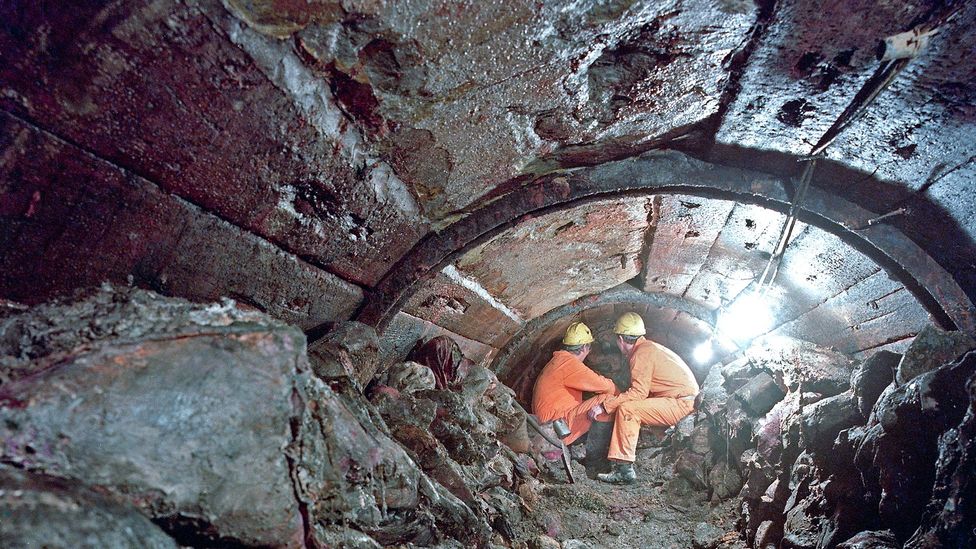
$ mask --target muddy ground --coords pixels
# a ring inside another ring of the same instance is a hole
[[[638,476],[636,484],[624,486],[610,485],[589,477],[581,460],[572,462],[576,484],[569,484],[565,473],[549,475],[546,482],[524,498],[530,510],[526,515],[526,523],[520,525],[520,537],[530,540],[529,547],[547,547],[542,543],[550,541],[537,538],[539,531],[562,543],[563,548],[592,547],[691,548],[696,540],[712,539],[724,532],[722,548],[746,548],[735,530],[737,497],[729,501],[709,503],[706,492],[682,490],[669,483],[673,476],[673,455],[669,449],[653,447],[639,450],[635,466]],[[590,477],[600,468],[596,465],[590,467]]]

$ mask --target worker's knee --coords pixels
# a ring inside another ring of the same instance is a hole
[[[621,418],[626,421],[629,420],[636,419],[635,411],[638,407],[638,403],[635,401],[629,401],[620,404],[617,409],[617,418]]]

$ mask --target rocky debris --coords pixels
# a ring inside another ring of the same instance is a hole
[[[716,526],[705,522],[701,522],[696,525],[692,538],[692,545],[694,549],[712,549],[718,545],[720,539],[724,536],[725,532]]]
[[[967,380],[976,372],[976,356],[967,355],[966,359],[930,371],[891,391],[886,391],[876,405],[857,451],[855,463],[877,503],[882,525],[893,530],[900,539],[906,539],[916,529],[935,480],[935,466],[939,453],[939,440],[942,433],[958,425],[962,419],[969,399],[965,389]]]
[[[31,374],[0,386],[0,436],[3,462],[60,478],[69,485],[84,485],[140,509],[181,545],[259,545],[296,548],[306,544],[362,546],[449,543],[485,546],[491,537],[487,519],[421,471],[406,450],[391,438],[383,419],[358,390],[359,382],[343,374],[326,382],[314,376],[306,358],[304,334],[262,315],[239,310],[230,302],[214,306],[198,305],[137,290],[104,288],[80,301],[47,305],[5,318],[1,339],[24,353],[5,356],[6,364],[29,361]],[[497,476],[511,478],[512,470],[496,465]],[[351,348],[338,343],[340,350],[324,350],[336,357]],[[424,413],[433,421],[437,407],[429,406]]]
[[[829,451],[840,431],[854,426],[864,421],[856,406],[852,391],[847,391],[838,395],[821,400],[805,408],[802,413],[801,428],[802,446],[823,453]]]
[[[399,393],[410,394],[424,390],[433,389],[435,385],[435,376],[429,367],[413,362],[408,361],[397,364],[391,367],[377,380],[378,384],[394,389]]]
[[[839,394],[849,388],[851,373],[855,365],[855,361],[842,353],[821,347],[809,342],[783,337],[769,337],[757,342],[746,351],[749,361],[757,367],[768,371],[786,391],[812,392],[828,396]]]
[[[725,461],[721,461],[711,469],[708,473],[707,483],[711,491],[711,501],[717,501],[726,500],[738,495],[744,485],[744,480],[741,473],[732,465]]]
[[[894,379],[895,372],[903,355],[883,350],[869,357],[852,372],[850,383],[857,403],[857,408],[865,420],[869,417],[872,408],[884,390]]]
[[[861,532],[855,535],[841,544],[837,545],[837,549],[899,549],[901,546],[896,539],[893,533],[889,530],[881,531],[867,531]]]
[[[33,306],[28,314],[23,314],[26,309],[19,308],[0,318],[0,384],[9,382],[52,365],[81,347],[91,346],[106,341],[121,343],[139,341],[146,338],[174,338],[198,333],[208,327],[225,327],[237,323],[271,323],[276,326],[285,326],[260,313],[238,306],[232,299],[202,306],[183,300],[165,298],[157,294],[128,287],[104,285],[80,291],[73,297]]]
[[[767,520],[762,522],[756,530],[754,547],[761,549],[776,548],[783,534],[781,525],[771,520]]]
[[[930,325],[922,329],[915,338],[899,364],[897,369],[896,380],[899,385],[907,383],[917,376],[939,367],[944,364],[954,360],[966,352],[976,348],[976,341],[966,333],[956,331],[952,332],[946,332]]]
[[[971,527],[976,515],[969,502],[973,491],[973,433],[976,423],[976,351],[954,362],[958,342],[968,338],[928,328],[926,337],[906,351],[918,365],[925,362],[925,349],[952,349],[937,355],[949,363],[920,368],[923,372],[901,385],[893,383],[895,367],[906,362],[900,355],[881,351],[853,369],[855,362],[832,351],[797,342],[776,349],[768,340],[746,352],[746,360],[715,367],[706,380],[707,393],[699,414],[718,433],[725,434],[725,450],[739,449],[736,444],[747,443],[738,460],[745,482],[740,492],[738,529],[753,548],[781,547],[816,549],[835,547],[892,547],[908,541],[905,547],[967,547],[976,543]],[[751,388],[768,386],[770,376],[786,394],[770,408],[767,402],[750,405],[759,394]],[[704,463],[709,478],[721,471],[720,463]],[[712,435],[712,448],[723,448],[723,440]],[[729,368],[721,377],[713,370]],[[681,472],[696,470],[688,465]]]
[[[722,385],[726,391],[734,392],[754,378],[758,374],[764,371],[760,365],[749,357],[743,357],[719,369],[713,369],[717,374],[720,373],[723,380]]]
[[[972,527],[976,522],[976,506],[973,501],[976,494],[976,418],[976,376],[970,376],[967,386],[969,405],[964,416],[957,426],[946,431],[938,440],[939,453],[936,463],[935,480],[930,500],[926,506],[920,526],[905,547],[969,547],[976,546],[976,532]],[[961,362],[970,364],[976,361],[975,353],[969,352]]]
[[[315,538],[327,547],[340,547],[350,549],[379,549],[383,547],[372,538],[362,532],[346,527],[324,527],[316,523],[314,530]]]
[[[761,372],[733,393],[754,416],[760,416],[766,413],[786,395],[775,382],[772,376],[766,372]]]
[[[440,336],[425,342],[419,342],[410,356],[428,363],[407,362],[394,366],[372,385],[370,399],[390,428],[392,435],[429,476],[473,510],[503,538],[510,539],[514,536],[513,525],[521,520],[518,493],[522,475],[527,474],[525,462],[512,451],[528,452],[530,447],[526,426],[526,414],[515,400],[514,392],[499,382],[492,371],[472,364],[464,358],[456,344],[447,337]]]
[[[557,540],[545,535],[540,535],[529,541],[527,545],[529,549],[560,549],[561,545]]]
[[[55,363],[34,375],[4,385],[0,391],[0,436],[4,460],[22,467],[92,485],[128,499],[184,542],[175,532],[186,532],[193,521],[205,523],[206,537],[243,543],[300,545],[305,535],[299,505],[295,498],[288,458],[283,450],[293,441],[290,423],[297,413],[292,396],[301,389],[305,339],[301,332],[269,320],[261,323],[233,321],[206,308],[138,292],[119,293],[119,299],[134,298],[123,310],[140,310],[134,327],[121,319],[112,327],[122,336],[120,342],[104,336],[75,352],[59,352]],[[164,334],[150,332],[153,318],[183,325]],[[77,308],[82,312],[95,311],[104,303],[101,292],[93,301],[82,301]],[[66,311],[67,318],[86,318]],[[22,326],[35,324],[31,320],[21,319]]]
[[[8,467],[0,467],[0,546],[11,548],[50,547],[101,547],[166,549],[178,547],[176,542],[132,506],[123,504],[103,494],[98,493],[80,484],[42,475],[34,474]]]
[[[308,345],[308,359],[315,375],[325,380],[346,376],[357,381],[362,386],[366,386],[375,375],[379,366],[379,352],[380,344],[375,330],[371,327],[358,322],[340,322],[321,338]]]

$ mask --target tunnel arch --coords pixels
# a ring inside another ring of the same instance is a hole
[[[781,213],[788,211],[791,183],[782,177],[766,173],[704,162],[675,151],[654,151],[637,157],[586,168],[579,168],[546,174],[533,179],[525,178],[514,182],[518,187],[469,212],[458,221],[424,239],[399,261],[368,295],[356,318],[383,330],[420,283],[473,248],[532,217],[569,209],[592,200],[617,196],[645,196],[653,194],[682,194],[753,204]],[[953,277],[915,242],[890,224],[875,224],[863,230],[852,230],[877,216],[873,212],[818,188],[812,188],[800,213],[800,220],[839,237],[844,243],[865,255],[905,286],[943,328],[974,331],[974,309],[971,301]]]

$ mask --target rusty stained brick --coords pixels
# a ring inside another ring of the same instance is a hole
[[[761,275],[778,240],[785,216],[777,212],[760,206],[738,203],[735,207],[712,246],[706,259],[685,293],[686,298],[717,308],[731,300]],[[801,234],[806,224],[798,221],[792,235],[791,240]]]
[[[9,62],[0,67],[0,107],[147,179],[234,224],[262,236],[300,256],[350,280],[371,285],[426,232],[424,221],[391,196],[397,187],[380,166],[366,167],[367,157],[354,158],[355,135],[334,105],[329,112],[302,110],[306,102],[330,95],[323,84],[319,94],[290,80],[275,82],[240,48],[214,22],[232,18],[216,1],[186,4],[165,0],[158,2],[124,2],[64,10],[59,3],[41,2],[17,8],[1,8],[0,48]],[[286,54],[275,51],[278,72],[299,78],[288,66],[302,67],[300,61],[285,47]]]
[[[0,182],[0,277],[0,294],[31,305],[106,281],[125,283],[130,275],[135,283],[169,294],[206,302],[228,295],[303,328],[350,317],[364,298],[360,288],[288,254],[267,241],[230,224],[173,195],[167,194],[152,184],[27,125],[5,113],[0,113]]]
[[[459,282],[456,274],[453,278],[441,271],[434,278],[427,281],[412,295],[402,310],[410,315],[424,319],[455,333],[496,348],[501,348],[515,332],[524,325],[524,321],[516,316],[510,311],[500,309],[498,305],[489,302],[486,295],[473,290]]]
[[[660,215],[653,233],[653,238],[649,245],[649,253],[643,275],[643,290],[650,292],[661,292],[683,295],[704,262],[718,234],[722,231],[735,204],[733,201],[710,199],[688,195],[660,195]]]
[[[438,336],[445,335],[457,342],[464,356],[479,365],[487,367],[498,349],[457,334],[421,318],[416,317],[404,312],[398,312],[385,331],[381,334],[380,365],[379,371],[383,371],[386,367],[404,360],[418,340],[426,340]]]
[[[803,339],[850,354],[878,347],[890,342],[902,340],[915,335],[923,326],[932,322],[931,318],[912,295],[902,286],[889,278],[884,271],[879,271],[796,319],[774,330],[772,335],[783,335]]]
[[[525,318],[533,318],[582,296],[600,292],[632,278],[639,273],[639,255],[650,209],[650,197],[624,197],[615,199],[595,201],[528,220],[468,252],[458,260],[458,271],[476,280],[493,295]]]

